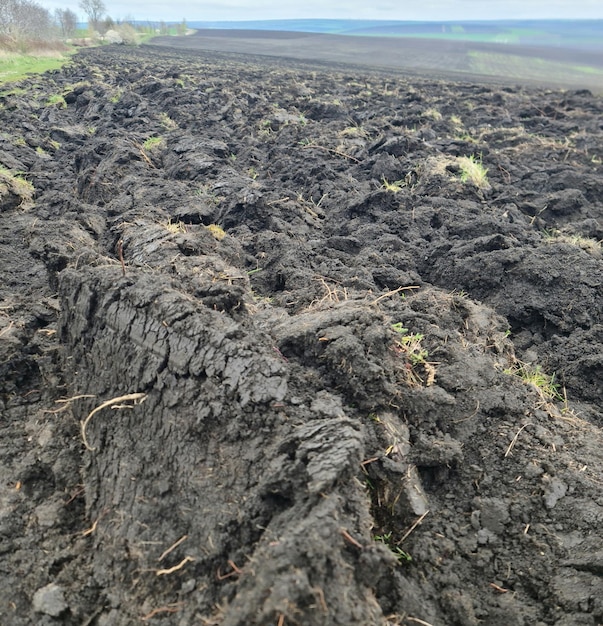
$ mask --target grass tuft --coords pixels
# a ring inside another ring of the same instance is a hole
[[[378,535],[374,535],[373,538],[376,541],[382,543],[387,546],[397,559],[400,563],[407,562],[407,563],[412,561],[412,556],[407,552],[403,550],[397,545],[393,543],[392,536],[392,531]]]
[[[226,235],[226,232],[219,225],[215,224],[211,224],[205,227],[212,235],[217,241],[223,240]]]
[[[8,190],[10,194],[11,192],[21,199],[21,207],[26,206],[32,202],[35,191],[35,187],[18,173],[12,173],[10,170],[0,167],[0,198]]]
[[[404,369],[406,383],[410,386],[431,386],[435,380],[436,369],[433,363],[428,362],[428,352],[422,344],[424,337],[421,333],[409,333],[408,329],[403,327],[402,323],[394,323],[391,328],[397,333],[397,338],[394,345],[395,352],[403,356],[408,363]],[[422,370],[424,377],[418,373]]]
[[[187,232],[186,227],[184,223],[180,221],[176,222],[172,222],[170,218],[164,225],[164,226],[171,234],[185,233]]]
[[[162,126],[167,130],[173,130],[178,128],[178,124],[165,112],[161,112],[159,116],[159,120]]]
[[[151,153],[154,149],[158,149],[163,143],[163,139],[159,137],[151,137],[144,141],[143,146],[144,150]]]
[[[479,189],[487,189],[491,187],[487,179],[488,168],[487,170],[483,165],[481,155],[478,159],[475,155],[471,155],[468,157],[458,157],[458,163],[461,172],[460,177],[462,183],[472,183]]]
[[[547,243],[563,243],[581,248],[583,250],[596,257],[600,257],[603,250],[603,242],[595,240],[597,239],[584,237],[580,235],[564,233],[555,229],[543,231],[544,241]]]
[[[549,375],[544,372],[540,365],[534,365],[517,361],[512,367],[503,370],[505,374],[513,375],[518,377],[525,383],[534,387],[543,399],[549,401],[553,400],[564,401],[564,397],[559,391],[560,385],[555,382],[555,374]]]
[[[61,109],[67,108],[67,104],[63,96],[59,94],[54,94],[49,97],[46,102],[46,106],[55,106]]]
[[[402,179],[400,180],[389,182],[385,177],[381,180],[383,181],[382,188],[386,191],[394,194],[400,192],[406,185],[406,181]]]

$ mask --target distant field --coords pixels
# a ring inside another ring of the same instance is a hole
[[[361,20],[269,20],[265,21],[233,22],[193,22],[189,24],[192,28],[202,29],[213,28],[223,29],[302,32],[379,37],[405,37],[438,39],[446,41],[461,41],[532,46],[550,46],[603,52],[603,20],[553,20],[450,22],[416,22]]]
[[[596,52],[548,46],[541,47],[512,44],[501,44],[423,37],[376,37],[301,32],[261,30],[203,29],[188,37],[159,37],[151,40],[152,44],[187,49],[275,57],[335,64],[348,64],[387,70],[414,73],[448,79],[516,83],[576,89],[587,88],[603,94],[603,54]]]
[[[603,84],[603,68],[586,65],[582,65],[536,57],[516,54],[489,52],[474,50],[468,52],[471,71],[476,74],[508,78],[518,81],[527,80],[548,82],[565,85],[575,85],[579,84],[588,85],[599,90]]]

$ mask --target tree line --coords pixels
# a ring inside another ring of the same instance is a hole
[[[77,33],[78,16],[71,9],[55,9],[52,13],[34,0],[0,0],[0,48],[15,48],[15,44],[23,44],[27,46],[31,43],[73,38]],[[106,12],[106,7],[103,0],[79,0],[79,6],[86,15],[89,31],[103,35],[112,29],[116,29],[122,37],[123,41],[133,43],[136,39],[136,32],[185,35],[188,27],[184,19],[180,24],[169,26],[164,22],[135,27],[132,21],[115,22]]]
[[[0,36],[15,41],[23,39],[46,40],[55,38],[59,35],[66,38],[71,36],[75,33],[77,25],[77,15],[69,9],[57,9],[52,13],[32,0],[0,0]]]
[[[58,37],[65,38],[73,37],[76,32],[78,19],[76,14],[70,9],[57,9],[52,13],[33,0],[0,0],[0,38],[16,41],[25,39],[36,40],[50,40]],[[106,8],[102,0],[81,0],[79,6],[88,17],[88,27],[93,30],[102,33],[107,31],[115,25],[112,19],[106,15]]]

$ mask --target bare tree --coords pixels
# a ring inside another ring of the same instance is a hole
[[[8,26],[10,15],[9,4],[8,0],[0,0],[0,34],[7,34]]]
[[[106,16],[105,18],[98,23],[98,28],[96,29],[100,32],[105,33],[109,30],[114,29],[115,25],[114,21],[110,16]]]
[[[11,39],[18,40],[26,38],[31,39],[48,39],[52,37],[53,33],[53,23],[49,12],[32,0],[0,0],[0,34],[7,36]]]
[[[50,39],[53,35],[53,25],[50,12],[34,2],[27,2],[21,4],[23,17],[22,22],[26,24],[26,29],[27,35],[37,39]]]
[[[103,16],[106,12],[106,7],[103,0],[80,0],[79,5],[88,17],[88,25],[98,31]]]
[[[75,32],[77,25],[77,15],[69,9],[55,9],[55,21],[59,27],[64,38],[71,37]]]

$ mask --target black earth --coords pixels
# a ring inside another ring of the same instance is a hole
[[[603,101],[587,91],[557,91],[436,81],[361,70],[146,46],[138,49],[106,47],[80,52],[65,69],[25,80],[0,96],[0,436],[0,624],[125,626],[130,624],[252,626],[335,625],[530,626],[595,626],[603,624],[603,262]]]

